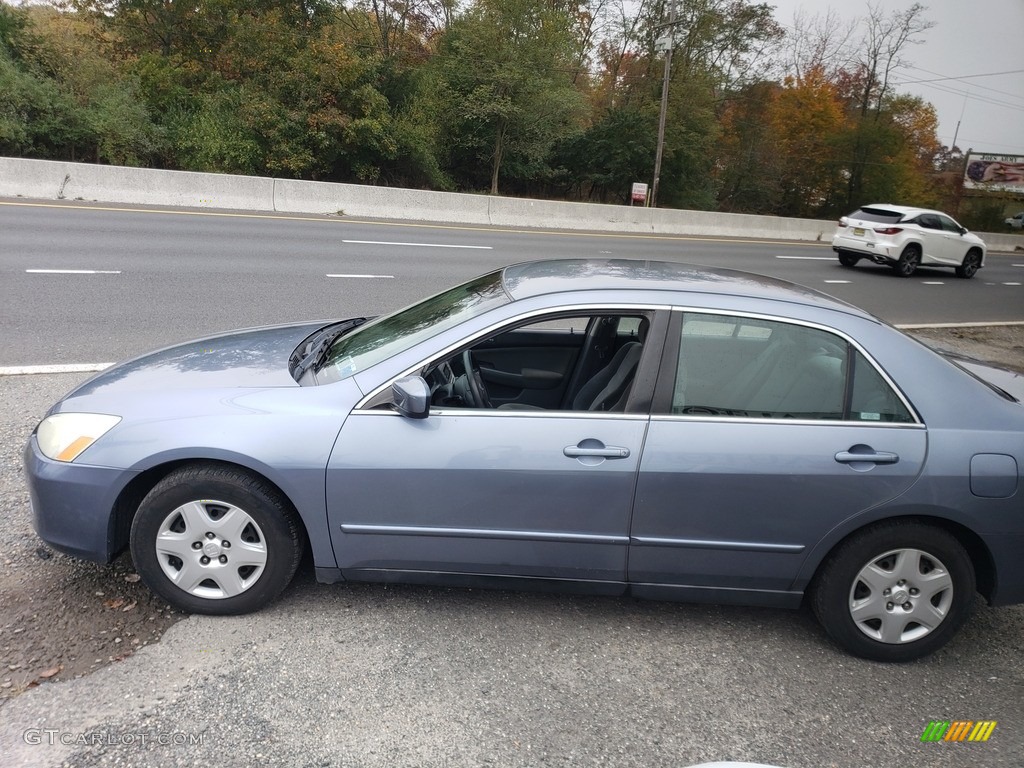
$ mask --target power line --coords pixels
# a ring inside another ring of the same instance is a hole
[[[989,97],[983,94],[975,94],[968,91],[963,91],[936,86],[931,84],[925,84],[926,86],[942,92],[960,96],[964,96],[975,101],[991,105],[998,106],[1017,111],[1024,111],[1024,105],[1015,104]]]
[[[924,83],[937,82],[945,80],[962,80],[985,77],[1024,73],[1024,69],[1019,70],[1015,70],[999,72],[985,73],[972,75],[952,76],[942,76],[932,79],[926,79],[910,81],[905,84]]]
[[[996,106],[1016,111],[1024,112],[1024,105],[1014,104],[996,99],[987,96],[945,87],[933,84],[922,84],[944,93],[965,97],[972,100],[989,105]],[[898,83],[896,85],[903,85]]]
[[[1008,92],[982,85],[971,83],[970,88],[987,90],[1002,95],[1017,99],[1022,99],[1019,93]],[[956,80],[961,78],[948,77],[932,71],[919,67],[911,65],[903,65],[899,68],[919,71],[934,75],[940,80]],[[928,83],[937,82],[937,80],[920,80],[916,81],[907,81],[908,84],[913,82],[922,83]]]

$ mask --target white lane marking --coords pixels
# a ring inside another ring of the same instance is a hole
[[[825,280],[824,283],[829,284],[848,284],[852,282],[848,280]]]
[[[1003,285],[1010,286],[1019,286],[1022,284],[1019,282],[1004,282]]]
[[[949,328],[972,327],[1007,326],[1020,326],[1024,325],[1024,321],[982,321],[980,322],[929,323],[927,324],[898,324],[894,326],[898,328],[910,330],[921,329],[936,329]]]
[[[1020,263],[1022,264],[1012,264],[1013,267],[1024,267],[1024,263]]]
[[[121,270],[98,270],[76,269],[25,269],[26,273],[41,274],[121,274]]]
[[[493,250],[492,246],[443,244],[378,241],[354,240],[342,240],[343,243],[352,244],[384,245],[391,246],[425,247],[446,248]]]
[[[394,279],[394,275],[354,274],[326,274],[326,277],[331,278],[345,278],[368,279]]]
[[[797,260],[811,260],[836,261],[836,257],[807,256],[777,255],[774,257],[778,259]]]
[[[944,285],[945,283],[941,281],[922,281],[922,284],[927,285]]]
[[[0,367],[0,376],[16,375],[54,374],[67,373],[96,372],[111,367],[115,363],[95,363],[87,364],[44,365]]]

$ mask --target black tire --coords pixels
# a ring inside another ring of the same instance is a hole
[[[905,278],[910,277],[919,265],[921,260],[922,251],[919,245],[912,243],[906,246],[897,261],[893,266],[893,269],[898,276]]]
[[[252,612],[273,601],[292,580],[304,550],[305,535],[289,503],[265,479],[239,468],[206,464],[183,467],[169,474],[148,493],[137,510],[131,529],[130,548],[137,571],[150,588],[174,606],[187,612],[215,615],[231,615]]]
[[[906,662],[926,656],[946,644],[969,616],[975,599],[976,583],[972,561],[964,548],[952,535],[941,529],[914,521],[894,521],[879,524],[855,534],[836,549],[820,569],[811,592],[811,605],[820,623],[837,644],[854,655],[881,662]],[[931,627],[917,622],[917,618],[935,624]],[[873,585],[866,582],[866,578],[877,581]],[[872,618],[876,611],[881,618]]]
[[[855,266],[861,258],[848,252],[839,251],[838,254],[839,263],[844,267],[851,268]]]
[[[976,249],[971,249],[966,255],[961,265],[954,269],[958,278],[969,279],[973,278],[980,267],[981,263],[981,252]]]

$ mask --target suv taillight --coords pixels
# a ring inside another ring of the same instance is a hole
[[[894,235],[900,233],[904,229],[896,227],[888,227],[886,228],[880,228],[874,229],[875,233],[886,235]]]
[[[841,217],[838,221],[838,226],[840,227],[844,227],[848,226],[848,221],[846,217],[844,216],[845,217]]]

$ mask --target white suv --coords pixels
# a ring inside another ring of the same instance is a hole
[[[932,210],[885,204],[875,204],[862,207],[840,220],[831,245],[843,267],[854,267],[861,258],[880,264],[891,266],[897,275],[908,278],[918,266],[954,267],[958,277],[971,278],[984,264],[986,249],[984,242],[946,214]]]

